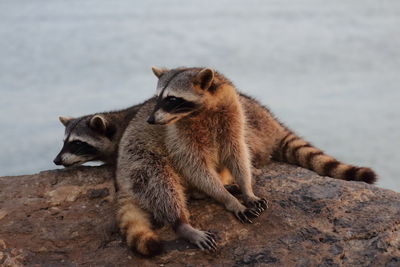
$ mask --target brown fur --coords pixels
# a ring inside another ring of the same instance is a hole
[[[376,180],[376,175],[370,168],[364,167],[358,167],[343,163],[328,155],[313,146],[287,129],[284,129],[280,135],[278,144],[274,151],[273,156],[274,159],[298,165],[312,170],[323,176],[328,176],[339,179],[350,181],[350,180],[361,181],[373,184]]]
[[[117,214],[117,218],[121,232],[125,234],[126,238],[126,242],[130,247],[134,249],[141,254],[147,256],[154,256],[162,252],[162,244],[159,239],[157,235],[151,230],[151,225],[149,217],[147,213],[140,209],[138,203],[130,196],[124,196],[120,194],[118,199],[120,208]]]
[[[178,120],[175,124],[164,126],[149,125],[145,121],[156,104],[156,98],[152,98],[138,107],[138,115],[128,126],[127,130],[117,128],[117,137],[124,133],[118,160],[117,176],[119,185],[122,189],[120,195],[118,218],[121,230],[127,236],[127,244],[141,254],[151,256],[161,252],[161,243],[151,228],[149,217],[150,212],[158,220],[172,224],[176,231],[190,236],[195,232],[201,236],[201,231],[191,228],[185,202],[185,189],[196,188],[206,192],[221,203],[232,202],[232,197],[227,195],[221,184],[234,183],[239,166],[228,166],[221,159],[232,153],[242,159],[252,160],[254,166],[258,168],[268,163],[270,158],[298,165],[315,171],[320,174],[340,179],[362,181],[373,183],[377,177],[371,169],[357,167],[342,163],[324,153],[293,133],[281,124],[268,110],[253,99],[244,95],[237,95],[229,81],[218,73],[214,73],[211,85],[194,79],[193,84],[197,93],[203,94],[201,86],[209,86],[209,93],[202,112],[197,111],[184,120]],[[199,184],[192,180],[203,179],[205,173],[192,173],[197,168],[209,170],[213,177],[218,178]],[[180,94],[191,99],[197,99],[193,95],[181,90]],[[157,76],[169,75],[167,70],[156,71]],[[113,113],[106,113],[108,123],[112,121]],[[202,156],[193,160],[193,151]],[[113,142],[118,147],[119,142],[117,138]],[[106,158],[116,158],[111,153]],[[248,185],[242,185],[242,189],[247,190]],[[63,122],[69,123],[69,119],[63,118]],[[233,140],[240,140],[234,144],[229,142]],[[168,118],[168,113],[160,116]],[[234,209],[229,204],[227,209]],[[189,69],[195,72],[200,69]],[[119,117],[124,113],[117,113]],[[219,129],[211,132],[210,129]],[[188,166],[197,166],[189,169]]]
[[[116,171],[116,178],[122,196],[130,196],[138,202],[120,202],[120,213],[124,214],[125,211],[142,209],[145,213],[134,212],[141,216],[151,213],[156,220],[173,226],[178,235],[203,248],[215,249],[215,241],[211,234],[194,228],[190,224],[185,201],[184,188],[193,187],[205,193],[224,205],[244,222],[250,222],[249,216],[258,216],[264,207],[265,201],[255,196],[252,190],[250,165],[251,159],[245,137],[246,121],[238,95],[231,83],[226,83],[224,77],[208,69],[177,69],[167,72],[152,70],[161,77],[159,83],[159,97],[157,101],[153,99],[144,104],[138,112],[135,119],[130,122],[121,140]],[[193,111],[178,113],[163,111],[163,100],[172,95],[197,102],[190,106],[197,107]],[[228,169],[241,189],[247,207],[242,204],[224,188],[216,170]],[[144,236],[151,231],[147,220],[136,221],[137,228],[126,231],[129,245],[143,254],[147,253],[139,243],[130,241]],[[119,215],[120,227],[131,226],[132,217]],[[151,125],[145,122],[147,117],[152,118],[152,123],[159,123],[164,125]]]

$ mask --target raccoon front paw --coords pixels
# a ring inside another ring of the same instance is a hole
[[[249,208],[247,208],[243,211],[235,212],[235,215],[238,220],[242,223],[254,223],[249,219],[253,218],[256,218],[260,216],[260,212],[257,210]]]
[[[263,198],[260,198],[258,199],[246,201],[246,206],[252,209],[254,209],[258,211],[259,212],[261,212],[268,208],[268,202],[267,200]]]

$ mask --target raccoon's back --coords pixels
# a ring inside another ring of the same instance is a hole
[[[165,134],[165,126],[156,125],[152,125],[147,123],[147,119],[153,110],[156,103],[156,98],[151,98],[142,105],[138,111],[134,119],[130,121],[123,135],[121,140],[119,149],[120,153],[134,153],[135,149],[139,148],[148,150],[154,153],[162,155],[165,154],[165,148],[164,144]]]
[[[246,143],[248,144],[252,154],[254,164],[258,167],[265,165],[269,160],[272,153],[277,143],[284,131],[284,129],[281,125],[275,118],[269,110],[254,99],[244,94],[240,94],[240,101],[246,120]]]

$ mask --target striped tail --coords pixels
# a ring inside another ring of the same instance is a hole
[[[279,142],[273,154],[272,158],[279,161],[295,164],[314,171],[322,176],[326,176],[349,181],[361,181],[372,184],[376,181],[376,174],[370,168],[364,167],[357,167],[340,162],[334,158],[327,155],[287,129],[283,134],[283,138]]]
[[[119,197],[118,201],[119,203],[119,209],[117,215],[119,225],[121,232],[125,235],[127,244],[132,250],[136,251],[146,257],[151,257],[162,253],[163,249],[162,243],[159,238],[154,232],[151,228],[151,224],[147,214],[138,206],[132,198],[128,197]]]

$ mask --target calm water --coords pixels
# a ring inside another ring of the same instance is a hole
[[[301,0],[198,1],[194,4],[187,1],[117,1],[97,0],[89,1],[45,0],[27,1],[3,0],[0,4],[0,175],[26,174],[54,168],[52,160],[62,145],[63,128],[57,119],[58,115],[77,116],[98,111],[122,108],[142,101],[154,93],[156,80],[149,69],[151,65],[174,67],[179,66],[211,66],[226,74],[242,91],[254,96],[270,107],[279,118],[304,137],[337,158],[350,163],[373,167],[380,175],[379,186],[400,191],[400,124],[400,1],[352,0],[343,1]]]

